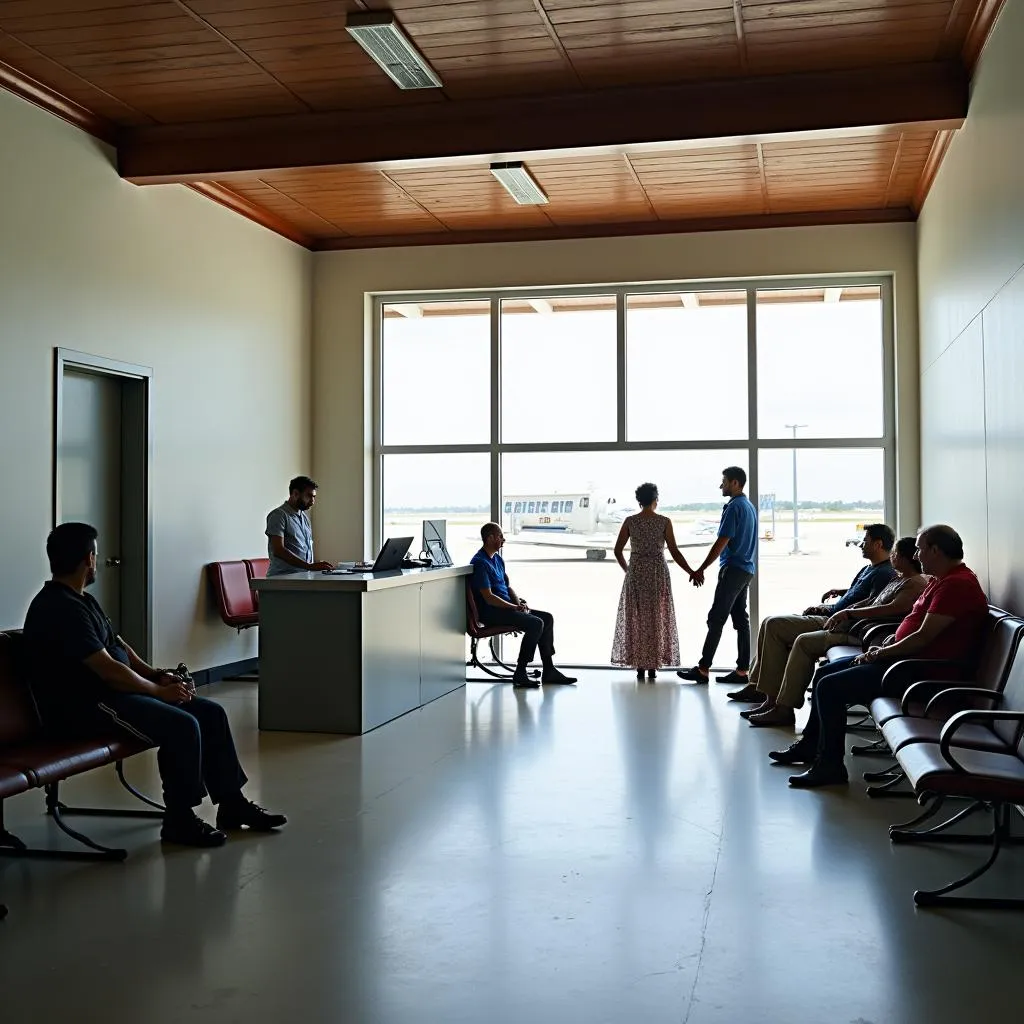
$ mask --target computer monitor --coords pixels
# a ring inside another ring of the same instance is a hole
[[[423,550],[430,558],[434,566],[451,566],[453,562],[446,546],[446,520],[424,520],[422,524]]]

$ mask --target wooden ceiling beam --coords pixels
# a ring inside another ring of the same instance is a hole
[[[906,207],[891,207],[886,209],[831,210],[820,212],[807,212],[721,216],[669,221],[618,222],[542,228],[475,230],[372,236],[352,236],[316,239],[311,246],[315,251],[330,251],[393,247],[408,247],[498,242],[558,240],[760,229],[767,228],[911,222],[917,219],[914,211]]]
[[[969,71],[973,72],[983,49],[991,34],[992,29],[998,16],[1002,10],[1005,0],[979,0],[975,14],[968,29],[963,48],[963,59]]]
[[[468,158],[514,159],[584,149],[624,152],[630,147],[716,141],[753,141],[778,134],[843,132],[871,127],[949,129],[961,127],[968,108],[968,77],[959,62],[924,63],[563,94],[414,105],[402,108],[131,128],[119,137],[119,167],[122,177],[137,184],[229,180],[231,176],[286,169],[359,165],[385,169],[414,162]]]
[[[14,67],[0,60],[0,87],[51,113],[97,138],[114,145],[117,138],[117,127],[109,121],[97,115]]]

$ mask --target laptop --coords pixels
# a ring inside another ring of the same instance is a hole
[[[344,563],[334,570],[324,570],[325,574],[375,573],[400,569],[402,561],[414,540],[413,536],[400,538],[388,538],[385,542],[373,563]]]

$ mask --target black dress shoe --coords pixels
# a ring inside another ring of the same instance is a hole
[[[542,684],[551,684],[572,685],[577,683],[577,679],[566,675],[553,667],[552,669],[543,673],[541,680]]]
[[[750,719],[753,715],[765,712],[773,706],[769,698],[765,697],[761,703],[746,708],[739,713],[741,718]]]
[[[698,666],[685,670],[681,669],[677,671],[677,675],[682,679],[697,683],[706,684],[709,682],[709,675],[701,673]]]
[[[754,727],[795,726],[795,713],[793,709],[777,704],[770,708],[762,712],[755,713],[748,716],[749,724]]]
[[[190,811],[185,813],[166,816],[161,830],[161,841],[189,846],[205,848],[222,846],[228,838],[225,832],[210,825]]]
[[[766,695],[757,689],[755,685],[749,683],[738,690],[727,693],[727,697],[731,700],[743,703],[755,703],[760,704],[765,700]]]
[[[744,686],[750,683],[748,675],[739,673],[733,670],[726,674],[717,676],[715,682],[733,685],[740,685]]]
[[[843,764],[827,764],[816,761],[805,773],[789,777],[789,785],[794,788],[814,788],[832,785],[845,785],[849,782],[847,770]]]
[[[769,751],[769,758],[776,763],[784,765],[791,765],[807,763],[812,763],[816,760],[817,750],[800,740],[795,742],[783,751]]]
[[[539,680],[530,676],[525,668],[517,668],[512,677],[512,683],[515,688],[539,688],[540,684]]]
[[[222,802],[219,806],[216,820],[218,829],[226,831],[247,828],[253,831],[268,832],[283,826],[288,822],[284,815],[272,813],[249,800],[240,797],[236,800]]]

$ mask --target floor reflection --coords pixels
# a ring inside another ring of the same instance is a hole
[[[130,848],[125,865],[0,861],[0,896],[12,913],[0,927],[0,980],[5,1024],[70,1018],[114,1024],[297,1020],[351,1024],[624,1022],[709,1024],[860,1021],[945,1024],[982,1014],[1017,1017],[1016,956],[1019,925],[1013,915],[929,913],[914,910],[911,891],[948,881],[979,860],[979,849],[891,848],[885,827],[915,809],[911,801],[869,801],[857,781],[845,792],[793,792],[765,754],[790,741],[791,732],[749,729],[718,685],[636,684],[629,673],[584,672],[578,686],[519,691],[506,684],[475,683],[360,738],[254,732],[255,689],[239,683],[211,688],[230,711],[257,799],[290,815],[281,835],[235,837],[220,851],[162,851],[154,824],[90,818],[87,827],[98,839]],[[37,796],[6,801],[7,826],[35,844],[54,839]],[[69,797],[82,805],[124,801],[112,773],[95,772],[69,785]],[[1010,849],[992,885],[1024,889],[1024,860]],[[131,779],[152,792],[156,782],[152,757],[132,761]]]

